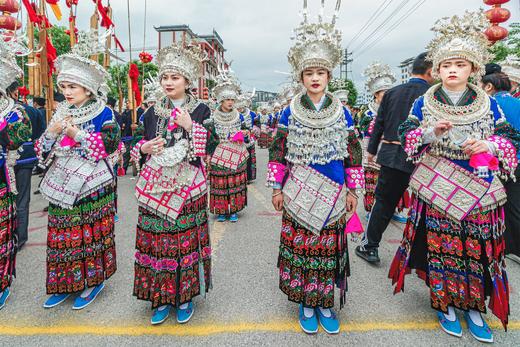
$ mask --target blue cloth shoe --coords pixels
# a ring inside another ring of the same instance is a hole
[[[74,304],[72,308],[74,310],[80,310],[86,307],[94,301],[99,293],[104,289],[105,284],[103,283],[94,288],[94,290],[85,298],[81,297],[81,295],[76,298]]]
[[[335,312],[331,309],[330,308],[331,313],[331,317],[325,317],[319,308],[318,308],[314,311],[317,313],[320,325],[328,334],[338,334],[340,330],[340,324]]]
[[[304,314],[304,309],[302,304],[300,304],[299,311],[299,323],[303,331],[308,334],[316,334],[318,331],[318,321],[316,313],[311,317],[306,317]]]
[[[7,300],[10,295],[10,289],[7,287],[2,293],[2,295],[0,297],[0,311],[5,305]]]
[[[178,308],[177,311],[177,322],[182,324],[186,323],[190,320],[193,315],[194,311],[194,307],[192,302],[188,302],[188,307],[184,309]]]
[[[230,221],[230,222],[234,223],[238,221],[238,215],[235,213],[231,215],[229,219]]]
[[[71,295],[69,294],[54,294],[50,296],[43,305],[44,308],[51,308],[57,306],[66,300]]]
[[[114,223],[120,222],[119,221],[119,216],[116,214],[114,217]]]
[[[166,305],[167,307],[162,310],[157,309],[159,308],[153,310],[153,314],[151,320],[151,324],[153,325],[157,325],[163,323],[169,316],[170,311],[172,307],[171,305]]]
[[[405,224],[407,222],[408,218],[407,216],[400,214],[396,213],[392,216],[392,220],[393,220],[399,223]]]
[[[225,222],[226,220],[226,216],[224,215],[218,215],[217,217],[217,221],[220,222]]]
[[[492,343],[494,340],[492,331],[482,317],[483,326],[479,326],[474,323],[471,319],[468,312],[464,312],[464,316],[468,326],[468,328],[472,336],[477,340],[481,342]]]
[[[437,314],[439,322],[441,327],[447,334],[458,337],[462,337],[462,328],[459,319],[456,317],[455,321],[451,321],[447,319],[443,312],[437,311]]]

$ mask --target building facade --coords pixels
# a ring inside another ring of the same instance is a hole
[[[411,76],[411,73],[414,60],[414,57],[405,60],[401,62],[398,66],[400,70],[401,85],[402,84],[407,83]]]

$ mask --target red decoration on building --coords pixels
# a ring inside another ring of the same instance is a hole
[[[491,43],[493,44],[498,41],[505,39],[508,35],[508,30],[498,25],[508,20],[511,15],[510,11],[505,8],[502,8],[501,5],[510,1],[508,0],[484,0],[484,3],[493,7],[485,12],[486,15],[491,24],[490,28],[486,29],[485,33]]]
[[[11,16],[12,13],[17,13],[20,8],[18,2],[15,0],[5,0],[0,3],[0,10],[2,13],[0,16],[0,28],[8,30],[17,30],[22,27],[22,23],[14,17]]]
[[[153,60],[153,56],[149,53],[144,51],[139,54],[140,61],[145,64],[149,63]]]
[[[136,106],[139,106],[141,103],[141,95],[138,81],[139,75],[139,70],[137,65],[133,63],[129,65],[129,74],[128,72],[131,82],[131,88],[134,93],[135,96]]]

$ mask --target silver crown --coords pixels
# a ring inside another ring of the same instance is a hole
[[[476,71],[473,75],[482,76],[485,74],[485,64],[491,60],[493,56],[488,50],[489,41],[484,33],[484,31],[490,24],[483,11],[481,10],[477,12],[466,11],[462,18],[456,15],[450,18],[446,17],[437,21],[432,29],[435,34],[435,38],[430,43],[427,47],[429,52],[428,57],[433,63],[433,73],[434,77],[438,77],[438,70],[442,61],[459,58],[470,61],[474,66]]]
[[[364,70],[363,76],[367,78],[366,82],[366,86],[369,92],[373,95],[380,91],[389,89],[393,86],[396,81],[394,74],[393,74],[389,65],[378,62],[373,62]]]
[[[161,99],[164,95],[164,93],[159,80],[158,76],[156,75],[149,74],[149,77],[145,80],[144,85],[144,90],[145,98],[144,102],[156,102]]]
[[[0,32],[0,76],[3,76],[0,80],[0,93],[5,96],[8,87],[19,78],[23,77],[23,69],[17,64],[16,59],[17,56],[25,56],[30,54],[30,50],[26,47],[25,37],[15,36],[12,33],[4,32]]]
[[[347,80],[335,78],[331,80],[330,85],[330,86],[336,90],[332,94],[337,97],[340,101],[348,101],[349,94]]]
[[[159,68],[159,78],[165,73],[177,73],[185,77],[192,86],[196,86],[198,80],[202,75],[202,63],[207,57],[207,53],[199,46],[195,43],[191,43],[187,45],[183,45],[182,43],[174,43],[167,47],[163,48],[158,52],[156,60]]]
[[[216,79],[216,85],[212,92],[216,99],[217,99],[217,103],[221,103],[223,100],[230,99],[237,100],[240,94],[240,87],[238,81],[230,69],[224,69],[219,67],[218,70],[219,73]]]
[[[508,55],[504,61],[500,63],[500,64],[502,68],[502,72],[508,75],[509,79],[512,81],[520,84],[520,59],[517,57],[512,55]]]
[[[63,54],[57,58],[56,65],[58,73],[57,80],[58,83],[65,82],[75,83],[91,91],[96,98],[106,99],[109,89],[106,81],[111,77],[106,70],[97,62],[91,59],[90,56],[95,55],[104,51],[104,43],[106,39],[112,32],[108,31],[99,37],[97,31],[81,32],[78,35],[78,42],[72,49],[70,53]]]
[[[294,96],[302,91],[303,88],[301,84],[297,82],[292,82],[283,86],[279,97],[282,102],[282,103],[286,103],[293,99]]]
[[[324,21],[324,12],[325,0],[321,0],[321,8],[318,17],[318,23],[310,23],[308,19],[308,13],[307,0],[304,0],[303,11],[303,21],[294,31],[294,46],[290,48],[288,55],[288,61],[292,67],[295,80],[301,81],[301,74],[305,69],[313,67],[324,68],[331,72],[340,62],[342,57],[341,43],[342,35],[340,30],[335,27],[336,20],[338,16],[341,3],[341,0],[337,0],[334,14],[330,23]]]
[[[239,95],[237,100],[235,103],[235,107],[238,109],[243,108],[247,108],[251,107],[252,101],[256,92],[255,88],[252,92],[247,93],[243,93]]]

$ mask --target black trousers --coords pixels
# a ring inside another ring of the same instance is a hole
[[[520,168],[517,168],[515,173],[516,179],[516,183],[511,180],[504,183],[507,195],[507,202],[505,205],[505,218],[506,230],[504,235],[506,244],[506,254],[514,254],[520,257]]]
[[[377,185],[375,191],[375,203],[371,212],[369,222],[362,243],[366,249],[378,248],[384,232],[388,226],[398,204],[409,184],[411,174],[403,171],[384,166],[381,166]]]
[[[16,198],[17,212],[17,224],[16,233],[18,241],[18,245],[23,246],[28,239],[29,209],[31,194],[31,187],[32,167],[21,167],[15,167],[16,187],[18,191],[18,194]]]

